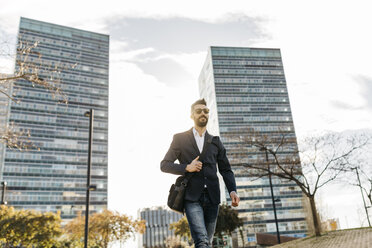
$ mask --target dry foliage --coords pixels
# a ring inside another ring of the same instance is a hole
[[[0,74],[0,92],[16,102],[20,102],[21,98],[17,97],[15,89],[9,90],[16,82],[23,82],[31,84],[32,87],[37,87],[46,89],[56,100],[67,104],[67,96],[62,89],[61,84],[62,84],[61,75],[62,71],[67,71],[76,67],[76,64],[58,63],[51,62],[42,58],[42,54],[37,49],[39,42],[37,41],[31,44],[27,42],[22,41],[22,37],[17,44],[16,63],[16,67],[14,75]],[[10,95],[9,91],[12,92]]]
[[[188,242],[183,241],[180,236],[170,236],[165,239],[165,246],[168,248],[190,248],[194,247],[194,245],[190,246],[186,243]]]
[[[59,214],[49,213],[43,213],[35,211],[25,210],[16,210],[12,207],[8,207],[3,205],[4,206],[0,206],[0,244],[4,247],[52,247],[58,244],[57,238],[61,235],[61,229],[60,225],[61,221]]]
[[[18,84],[24,84],[29,85],[34,88],[41,88],[46,90],[57,102],[68,104],[68,98],[62,89],[62,83],[61,76],[62,72],[68,71],[76,67],[76,64],[60,63],[51,62],[42,58],[42,54],[38,50],[39,41],[36,41],[31,44],[24,41],[21,36],[17,45],[16,54],[13,55],[6,51],[5,46],[9,43],[3,42],[2,44],[0,56],[15,59],[16,67],[13,75],[5,74],[0,74],[0,94],[8,98],[15,103],[19,103],[22,99],[22,96],[17,96],[17,91],[20,89]],[[13,123],[3,128],[0,132],[1,142],[11,148],[15,148],[21,150],[35,148],[30,140],[30,136],[28,131],[17,131],[17,126]],[[0,104],[10,104],[3,100]]]
[[[170,230],[174,230],[175,235],[188,240],[189,241],[191,241],[191,234],[186,216],[183,216],[179,221],[172,223],[171,223],[169,228]]]
[[[9,123],[2,133],[0,133],[0,142],[5,144],[8,148],[13,149],[17,149],[21,151],[24,150],[28,150],[33,149],[40,150],[40,148],[37,148],[34,143],[31,142],[30,138],[31,136],[29,130],[22,130],[17,127],[14,123]]]
[[[89,219],[89,232],[88,236],[89,246],[97,246],[107,248],[110,243],[118,241],[118,242],[122,243],[131,237],[136,233],[144,233],[145,229],[145,220],[133,220],[125,214],[121,214],[117,212],[108,210],[104,210],[103,212],[93,214]],[[65,231],[70,240],[81,241],[76,243],[75,242],[75,247],[82,247],[83,243],[85,222],[85,217],[79,216],[67,224],[65,228]]]

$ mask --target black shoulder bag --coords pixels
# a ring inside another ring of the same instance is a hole
[[[174,185],[173,183],[169,191],[168,199],[167,203],[168,207],[172,209],[172,210],[182,214],[184,213],[184,197],[186,189],[188,182],[193,175],[195,173],[190,173],[187,175],[178,177]]]

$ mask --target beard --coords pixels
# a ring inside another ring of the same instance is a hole
[[[208,118],[206,116],[202,116],[200,117],[194,121],[196,125],[200,127],[204,127],[206,126],[208,122]],[[203,118],[206,120],[201,120]]]

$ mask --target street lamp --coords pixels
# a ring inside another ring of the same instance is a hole
[[[356,170],[357,179],[358,179],[359,186],[361,193],[362,197],[365,210],[366,214],[369,227],[371,227],[371,223],[369,217],[368,208],[365,201],[363,191],[361,185],[360,177],[359,176],[358,167],[355,167],[351,169]]]
[[[1,205],[6,205],[7,203],[5,200],[6,187],[7,183],[8,182],[3,181],[2,183],[1,181],[2,189],[2,194],[1,201]]]
[[[279,231],[277,215],[276,210],[276,206],[275,201],[280,201],[280,199],[274,199],[273,187],[272,183],[271,174],[270,166],[268,158],[268,150],[261,146],[260,151],[265,151],[267,165],[268,167],[268,174],[271,193],[272,202],[274,214],[275,222],[276,226],[277,238],[279,244],[281,243],[280,239],[280,235]]]
[[[88,225],[89,221],[89,203],[90,191],[95,190],[96,186],[90,184],[91,164],[92,148],[93,134],[93,130],[94,110],[90,108],[90,111],[85,112],[84,116],[89,117],[89,136],[88,155],[87,176],[86,198],[85,222],[85,229],[84,244],[84,248],[88,248],[88,235],[89,229]]]

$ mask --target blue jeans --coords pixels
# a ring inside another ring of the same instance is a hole
[[[217,220],[219,205],[213,204],[211,202],[208,194],[205,190],[197,202],[188,201],[186,200],[184,204],[186,216],[189,224],[191,234],[195,244],[195,248],[202,248],[211,247],[212,242]]]

